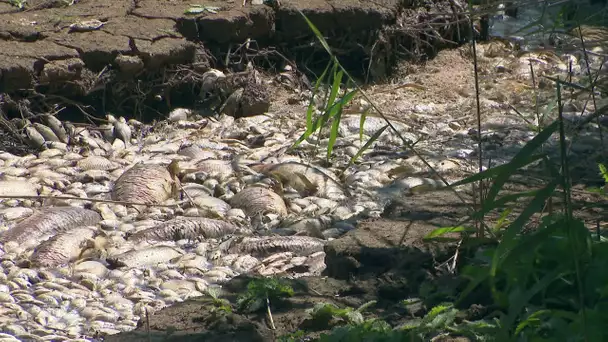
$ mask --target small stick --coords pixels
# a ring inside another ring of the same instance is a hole
[[[453,257],[453,261],[451,266],[449,270],[453,274],[456,268],[456,265],[459,254],[459,250],[463,241],[462,239],[458,242],[457,247],[455,253]]]
[[[174,159],[168,166],[167,168],[170,174],[173,179],[174,184],[178,186],[179,188],[186,196],[191,205],[194,207],[196,206],[194,201],[192,197],[185,191],[178,177],[180,171],[179,162],[177,159]]]
[[[193,199],[183,187],[180,181],[176,183],[178,185],[180,189],[186,196],[188,200],[193,207],[196,207],[196,205]],[[184,202],[186,201],[181,201]]]
[[[147,306],[144,307],[146,319],[146,328],[148,340],[148,342],[151,342],[151,333],[150,328],[149,315]]]
[[[267,308],[267,313],[269,318],[270,324],[272,330],[276,330],[276,326],[275,326],[271,311],[270,306],[270,302],[268,297],[266,298]]]
[[[44,195],[28,196],[2,195],[4,196],[0,196],[0,199],[52,199],[75,200],[79,200],[92,202],[107,203],[126,205],[138,205],[154,207],[174,207],[180,205],[188,201],[181,201],[171,204],[154,204],[133,202],[121,201],[108,200],[87,198],[83,198],[74,196],[42,196]]]

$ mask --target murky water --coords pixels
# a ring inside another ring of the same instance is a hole
[[[608,8],[603,4],[592,4],[587,0],[577,0],[578,9],[573,11],[573,1],[563,0],[544,0],[539,1],[531,1],[518,7],[517,17],[509,17],[502,11],[497,12],[491,19],[490,35],[506,38],[517,41],[528,48],[533,48],[547,43],[552,35],[561,34],[570,30],[577,21],[582,25],[608,25]]]

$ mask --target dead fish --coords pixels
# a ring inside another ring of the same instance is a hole
[[[222,114],[225,114],[229,116],[240,116],[241,108],[241,99],[243,96],[244,88],[237,89],[227,98],[219,112]]]
[[[249,186],[236,194],[231,198],[230,203],[232,207],[239,208],[243,210],[247,215],[251,217],[268,213],[274,213],[283,216],[287,216],[287,209],[284,201],[281,196],[271,190],[264,187],[253,186]]]
[[[77,259],[81,253],[85,243],[95,235],[95,230],[87,227],[81,227],[57,234],[48,240],[41,243],[35,250],[30,259],[34,265],[45,267],[54,267],[66,264]]]
[[[51,115],[45,115],[44,114],[43,119],[47,126],[51,128],[51,129],[59,139],[60,141],[64,143],[68,143],[68,137],[67,132],[60,120],[55,117]]]
[[[24,181],[10,180],[0,181],[0,196],[37,196],[39,187],[35,184]]]
[[[197,145],[191,145],[189,146],[180,148],[177,154],[189,157],[195,160],[207,159],[216,158],[216,153],[209,149],[204,149]]]
[[[318,191],[318,187],[309,180],[303,175],[299,173],[284,173],[279,170],[269,172],[269,176],[273,178],[279,182],[282,187],[290,187],[296,190],[302,197],[306,197],[314,195]]]
[[[29,126],[25,128],[25,134],[27,139],[26,139],[29,145],[34,148],[40,148],[45,145],[45,140],[41,133],[33,127]]]
[[[146,266],[154,266],[159,264],[168,262],[183,255],[182,251],[166,246],[157,246],[138,250],[134,250],[110,257],[106,260],[110,266],[115,268],[120,267],[125,267],[130,268]]]
[[[319,196],[331,199],[341,199],[345,198],[345,192],[341,184],[332,177],[328,175],[328,171],[322,170],[321,168],[296,162],[284,162],[286,163],[272,164],[257,164],[249,166],[255,171],[269,175],[278,173],[285,175],[297,175],[298,177],[292,177],[297,182],[293,182],[296,184],[301,180],[305,189],[309,187],[305,183],[305,179],[316,186],[316,194]]]
[[[218,238],[233,233],[237,230],[236,226],[227,222],[219,220],[200,217],[180,217],[165,222],[161,224],[138,232],[129,237],[129,240],[137,242],[146,241],[176,241],[185,239],[190,240],[202,240],[210,238]]]
[[[182,188],[183,192],[187,193],[187,196],[184,194],[183,198],[184,197],[191,196],[189,197],[194,198],[201,196],[209,196],[213,195],[213,190],[208,188],[205,186],[201,184],[193,183],[182,183]]]
[[[258,257],[265,257],[276,253],[287,252],[291,252],[298,255],[305,256],[324,250],[324,240],[312,237],[304,236],[270,236],[266,237],[238,237],[229,242],[228,253],[249,254]]]
[[[120,139],[127,145],[130,143],[132,134],[131,128],[129,127],[124,118],[121,117],[120,120],[116,121],[113,123],[114,129],[113,133],[115,138]]]
[[[216,69],[211,69],[202,74],[202,83],[201,94],[203,98],[206,93],[214,91],[216,88],[216,84],[218,79],[223,79],[227,76],[222,72]]]
[[[176,108],[169,113],[168,117],[169,121],[173,122],[184,121],[188,119],[188,117],[192,114],[192,110],[184,108]]]
[[[350,135],[359,134],[361,128],[360,123],[361,117],[358,115],[348,115],[341,118],[339,126],[339,136],[346,137]],[[363,126],[363,135],[371,136],[386,125],[386,122],[383,118],[375,116],[367,116]],[[405,132],[409,127],[403,123],[392,120],[393,126],[400,132]]]
[[[115,182],[112,192],[112,199],[117,201],[134,202],[148,204],[159,204],[170,198],[174,192],[174,181],[166,166],[159,165],[155,165],[137,164],[123,173]]]
[[[39,123],[34,123],[33,125],[36,130],[44,137],[45,141],[49,142],[53,141],[55,142],[59,142],[60,140],[50,127],[48,127]]]
[[[234,172],[231,161],[223,160],[211,159],[207,159],[196,163],[195,165],[196,171],[201,172],[201,171],[207,173],[209,177],[218,179],[219,181],[223,181],[230,177]]]
[[[42,209],[26,219],[18,223],[17,225],[0,236],[0,242],[5,243],[11,241],[21,244],[27,241],[41,237],[48,233],[59,232],[64,232],[78,227],[95,225],[101,221],[101,216],[96,212],[91,210],[75,207],[48,207]]]
[[[117,165],[105,157],[93,155],[84,158],[80,160],[75,165],[85,171],[92,170],[97,170],[110,171],[116,169]]]
[[[99,130],[100,130],[104,139],[105,140],[111,143],[115,142],[114,141],[114,125],[110,124],[103,124],[99,126]]]
[[[84,32],[93,31],[98,29],[102,27],[105,23],[97,19],[93,19],[91,20],[81,21],[73,23],[74,24],[69,25],[69,28],[70,32]]]
[[[222,200],[218,198],[211,196],[202,196],[198,195],[200,196],[195,197],[193,201],[197,208],[199,208],[199,213],[205,213],[208,215],[213,215],[217,217],[225,217],[227,213],[231,208],[229,204]]]

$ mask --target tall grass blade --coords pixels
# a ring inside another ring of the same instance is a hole
[[[505,195],[492,202],[486,201],[486,202],[482,209],[477,212],[471,215],[473,219],[480,219],[482,218],[491,211],[495,209],[500,208],[512,202],[516,202],[516,201],[526,197],[531,197],[536,196],[539,190],[531,190],[531,191]]]
[[[452,227],[444,227],[436,229],[429,233],[425,236],[422,238],[425,240],[430,240],[450,233],[465,232],[469,231],[473,232],[475,230],[462,226],[456,226]]]
[[[312,128],[313,121],[312,118],[315,111],[315,104],[314,98],[315,94],[317,94],[320,87],[322,83],[325,79],[332,63],[330,61],[326,67],[321,75],[317,80],[314,87],[308,107],[307,112],[307,133],[312,134],[313,131]]]
[[[542,76],[557,83],[559,83],[565,86],[580,90],[591,92],[593,90],[592,89],[576,83],[565,81],[555,77],[547,76],[549,75],[546,75]]]
[[[389,125],[385,125],[373,134],[370,138],[359,150],[350,160],[348,166],[350,166],[362,155],[364,151],[368,149],[378,138],[388,127],[389,129]]]
[[[506,230],[502,240],[498,246],[493,256],[490,271],[491,278],[496,278],[497,270],[508,256],[516,242],[516,235],[521,231],[525,224],[531,218],[534,213],[541,211],[545,203],[553,194],[557,186],[562,181],[558,178],[554,178],[547,186],[537,192],[536,196],[530,202],[522,212],[509,226]],[[492,284],[492,291],[495,292],[495,284]]]
[[[344,106],[349,103],[356,94],[358,90],[353,90],[345,95],[330,108],[326,117],[325,123],[332,119],[333,119],[330,134],[328,145],[327,154],[327,158],[329,161],[332,151],[333,153],[333,147],[337,138],[341,117],[343,110]]]
[[[536,228],[537,231],[523,239],[519,240],[517,245],[510,251],[508,256],[503,260],[503,269],[509,269],[509,267],[516,267],[515,264],[520,260],[522,256],[534,251],[539,246],[543,244],[553,234],[560,228],[560,224],[563,224],[563,220],[551,223],[544,219],[540,226]]]
[[[364,126],[366,118],[369,112],[371,107],[367,107],[364,112],[361,114],[359,128],[359,132],[360,142],[364,141],[363,140]]]
[[[318,91],[321,85],[325,79],[332,63],[330,62],[315,83],[307,109],[306,118],[306,131],[290,148],[294,148],[300,145],[299,144],[305,140],[316,131],[315,126],[315,121],[313,120],[313,116],[315,112],[315,103],[314,98]],[[317,126],[320,122],[316,122]]]
[[[453,187],[468,184],[482,180],[487,179],[494,178],[501,174],[506,173],[510,173],[514,168],[511,162],[491,168],[481,172],[477,173],[462,180],[450,184],[450,187]],[[527,165],[544,158],[544,154],[538,154],[530,157],[524,165]]]
[[[321,33],[317,28],[307,17],[299,8],[298,11],[300,13],[307,23],[309,27],[312,31],[323,47],[333,59],[335,58],[327,42]]]
[[[342,81],[342,80],[344,73],[342,70],[336,71],[338,67],[338,63],[335,63],[333,69],[334,69],[333,76],[332,89],[331,87],[330,93],[326,106],[326,112],[329,112],[330,107],[333,105],[338,95]]]
[[[558,269],[547,274],[529,289],[518,296],[512,297],[510,302],[508,315],[501,320],[501,331],[498,340],[501,341],[505,341],[509,340],[509,333],[512,329],[518,316],[524,308],[524,307],[532,298],[535,295],[549,286],[553,282],[562,276],[562,270]]]
[[[333,147],[336,141],[338,133],[342,112],[342,106],[338,106],[340,107],[337,112],[333,118],[327,150],[327,160],[329,161],[332,153],[333,151]]]
[[[523,147],[509,163],[510,167],[499,174],[497,176],[488,192],[486,199],[487,201],[492,202],[507,181],[512,176],[513,172],[529,164],[533,152],[537,150],[540,146],[548,140],[553,133],[559,129],[559,121],[555,121],[539,133]]]

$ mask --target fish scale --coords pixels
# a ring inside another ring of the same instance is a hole
[[[287,216],[287,209],[284,201],[281,196],[269,189],[264,188],[264,187],[250,186],[235,194],[230,201],[230,205],[237,208],[241,208],[247,215],[253,217],[257,215],[272,212],[282,216]]]
[[[237,238],[230,243],[228,250],[231,253],[249,254],[260,257],[268,256],[275,253],[288,252],[304,256],[323,251],[324,249],[324,244],[323,240],[317,238],[305,236],[269,236],[265,237]]]
[[[4,243],[9,242],[15,242],[20,244],[26,241],[38,238],[50,233],[64,232],[77,227],[96,225],[101,220],[101,216],[96,212],[91,210],[75,207],[48,207],[41,210],[17,224],[17,225],[0,236],[0,242]]]
[[[112,200],[152,204],[156,204],[161,203],[171,197],[173,182],[171,175],[165,166],[159,165],[153,165],[137,164],[123,173],[116,181],[112,193]]]
[[[193,240],[212,238],[218,238],[236,231],[237,227],[230,223],[218,220],[201,217],[183,218],[179,218],[173,219],[156,226],[139,231],[130,237],[129,240],[137,242],[144,241],[175,241],[184,239]]]
[[[45,267],[53,267],[65,264],[72,260],[76,259],[79,255],[82,249],[82,244],[93,237],[96,230],[86,227],[82,228],[76,228],[56,235],[46,241],[42,242],[34,252],[30,259],[33,264]]]

